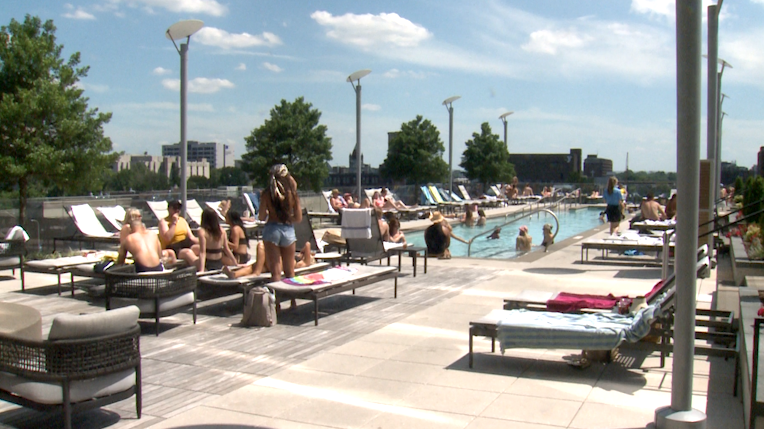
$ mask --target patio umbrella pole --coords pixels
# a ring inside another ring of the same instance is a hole
[[[693,371],[696,273],[696,258],[698,225],[701,83],[702,7],[701,0],[676,0],[677,68],[677,197],[676,287],[676,303],[673,368],[672,373],[671,405],[657,409],[655,413],[655,424],[657,428],[706,428],[706,417],[704,413],[692,408]]]

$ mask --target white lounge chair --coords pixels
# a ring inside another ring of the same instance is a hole
[[[122,228],[124,219],[126,215],[125,209],[121,206],[117,205],[118,206],[114,206],[98,207],[96,208],[113,227],[119,232]]]
[[[71,218],[77,230],[72,236],[66,237],[58,237],[54,238],[54,252],[58,241],[71,241],[87,243],[100,243],[119,244],[119,232],[113,233],[106,230],[98,219],[95,212],[89,204],[80,204],[67,207],[67,212]]]

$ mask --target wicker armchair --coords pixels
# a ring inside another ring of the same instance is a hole
[[[26,249],[25,240],[21,239],[0,239],[0,270],[11,269],[14,276],[16,269],[20,269],[21,286],[23,292],[25,289],[24,266],[24,257],[26,253]]]
[[[56,317],[47,340],[32,340],[0,335],[0,400],[41,411],[56,409],[63,411],[65,429],[71,429],[71,416],[73,412],[102,406],[126,399],[135,395],[137,416],[141,417],[142,398],[141,391],[140,328],[137,323],[139,311],[134,306],[108,312],[84,315],[61,315]]]
[[[105,304],[107,310],[130,305],[136,305],[140,310],[140,318],[155,318],[156,335],[159,336],[159,329],[160,317],[174,314],[189,306],[193,307],[193,321],[196,325],[196,296],[197,278],[195,266],[161,272],[136,273],[134,264],[110,269],[105,272]]]

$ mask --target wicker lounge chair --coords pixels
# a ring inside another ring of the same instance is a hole
[[[0,270],[4,270],[11,269],[14,276],[17,268],[20,272],[21,286],[23,292],[25,289],[24,264],[24,258],[26,254],[26,242],[29,238],[25,231],[19,226],[11,229],[8,234],[4,239],[0,239]]]
[[[140,318],[155,318],[156,335],[159,336],[159,329],[160,317],[174,314],[189,306],[193,308],[193,322],[196,323],[196,298],[197,278],[196,267],[193,266],[161,272],[136,273],[134,264],[110,269],[105,272],[105,305],[107,310],[124,306],[135,305],[140,309]]]
[[[87,409],[96,408],[123,400],[135,395],[137,417],[141,417],[142,400],[141,389],[140,329],[137,323],[139,311],[136,307],[128,307],[103,313],[81,315],[59,315],[54,319],[47,340],[25,339],[0,335],[0,399],[12,403],[40,411],[59,410],[63,412],[64,427],[70,429],[72,413]]]

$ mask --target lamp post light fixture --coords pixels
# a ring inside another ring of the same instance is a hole
[[[166,31],[165,36],[172,41],[180,56],[181,65],[180,66],[180,115],[181,137],[180,141],[181,157],[181,172],[180,176],[181,184],[181,215],[185,217],[187,202],[187,151],[186,128],[187,90],[187,61],[188,45],[190,42],[190,36],[200,30],[204,24],[201,20],[184,20],[171,25]],[[185,43],[181,43],[179,48],[175,41],[186,38]]]
[[[513,111],[509,111],[499,116],[499,119],[503,122],[504,132],[504,138],[505,148],[508,149],[507,132],[507,118],[508,116],[513,114],[514,112]]]
[[[457,100],[461,98],[461,96],[453,96],[444,100],[442,104],[446,107],[449,113],[449,190],[448,188],[449,193],[453,193],[453,110],[452,103]]]
[[[360,79],[372,72],[368,69],[364,69],[355,72],[348,76],[347,81],[351,83],[356,94],[356,160],[357,174],[358,200],[359,204],[362,200],[363,191],[362,186],[362,167],[361,144],[361,90]]]

